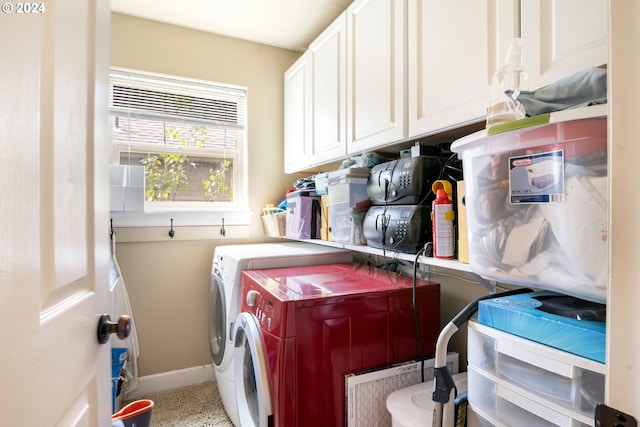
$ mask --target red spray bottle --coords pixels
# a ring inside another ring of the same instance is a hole
[[[453,202],[449,198],[445,189],[439,188],[436,192],[436,198],[432,203],[432,221],[433,243],[433,256],[436,258],[450,259],[454,258],[455,239],[454,238],[454,223],[455,214],[453,208]]]

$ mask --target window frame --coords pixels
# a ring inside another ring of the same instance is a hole
[[[128,152],[185,154],[203,157],[230,159],[233,163],[233,190],[231,202],[168,201],[144,202],[144,212],[111,212],[112,218],[121,226],[154,226],[167,224],[169,218],[176,219],[181,225],[216,225],[223,221],[230,225],[244,225],[249,223],[247,149],[247,88],[243,87],[123,68],[111,67],[109,75],[109,95],[108,106],[109,120],[110,164],[120,164],[120,156]],[[178,122],[217,127],[232,128],[240,133],[236,150],[210,148],[205,151],[186,147],[165,150],[165,146],[152,147],[147,144],[131,142],[123,143],[113,141],[113,135],[116,116],[123,117],[143,118],[159,121],[171,119],[163,114],[139,114],[127,112],[125,108],[113,108],[113,84],[127,84],[127,80],[131,86],[171,93],[163,84],[168,84],[173,92],[178,88],[184,90],[184,94],[191,96],[204,96],[200,89],[206,88],[211,93],[210,89],[226,91],[236,96],[242,92],[244,102],[238,115],[238,125],[199,119],[187,119],[176,117]]]

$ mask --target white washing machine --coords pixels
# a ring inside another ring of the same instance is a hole
[[[341,263],[351,263],[353,259],[351,252],[337,248],[301,242],[284,242],[280,243],[229,245],[216,247],[213,258],[210,286],[209,335],[217,385],[225,410],[235,426],[239,425],[236,401],[235,379],[233,365],[233,333],[234,323],[239,311],[240,301],[239,301],[241,274],[243,270],[250,270]]]

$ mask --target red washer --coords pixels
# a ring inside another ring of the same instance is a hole
[[[234,361],[237,381],[236,394],[241,426],[278,427],[314,427],[341,426],[345,424],[345,374],[364,371],[419,358],[420,353],[414,317],[412,279],[382,270],[358,264],[333,264],[316,266],[244,271],[240,290],[242,305],[235,327]],[[418,280],[416,290],[416,300],[424,350],[427,358],[433,355],[440,326],[440,284]]]

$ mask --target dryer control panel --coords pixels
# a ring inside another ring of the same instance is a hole
[[[280,321],[281,313],[275,308],[276,304],[275,299],[270,297],[268,292],[264,289],[260,290],[253,287],[256,285],[245,279],[245,283],[243,295],[244,301],[243,311],[250,312],[256,317],[261,327],[265,328],[269,331],[275,334],[279,334]]]

